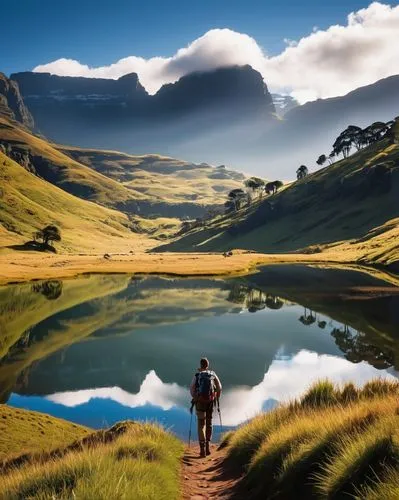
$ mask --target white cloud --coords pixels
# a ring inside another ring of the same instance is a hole
[[[338,383],[350,381],[360,385],[373,378],[380,377],[396,379],[386,371],[380,371],[364,362],[353,364],[345,359],[327,355],[323,355],[303,350],[291,359],[278,358],[274,360],[261,382],[253,387],[235,387],[224,391],[221,404],[224,424],[230,426],[236,426],[261,412],[264,402],[271,398],[280,401],[286,401],[300,395],[306,390],[313,381],[326,377]],[[163,383],[152,369],[145,378],[137,394],[131,394],[117,387],[92,389],[60,393],[49,395],[46,399],[65,406],[72,407],[89,402],[93,398],[111,399],[125,406],[133,408],[149,404],[168,410],[174,407],[187,408],[188,389],[175,384]]]
[[[124,58],[109,66],[91,68],[73,59],[59,59],[50,63],[37,66],[33,71],[74,76],[117,78],[132,71],[138,73],[141,82],[150,93],[155,93],[163,84],[173,82],[189,72],[208,70],[224,66],[249,64],[261,73],[265,81],[272,91],[290,93],[301,102],[344,94],[360,86],[369,84],[379,79],[399,73],[399,46],[397,42],[399,30],[399,6],[393,7],[375,1],[366,8],[349,14],[346,25],[334,25],[325,30],[314,27],[311,33],[298,41],[285,39],[287,46],[281,54],[269,58],[252,37],[226,29],[213,29],[184,48],[179,49],[173,57],[156,57],[148,59],[132,56]]]

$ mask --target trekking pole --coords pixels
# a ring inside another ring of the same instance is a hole
[[[193,404],[192,402],[190,409],[190,422],[189,433],[188,442],[188,446],[191,447],[191,437],[192,427],[193,409]]]
[[[223,427],[222,423],[222,419],[220,407],[219,398],[217,398],[217,408],[219,416],[221,430],[222,432],[222,427]]]

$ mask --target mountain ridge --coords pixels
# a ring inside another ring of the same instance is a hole
[[[225,132],[223,140],[216,139],[215,149],[220,141],[224,147],[237,141],[231,135],[232,127],[240,128],[236,137],[241,137],[240,142],[252,136],[252,129],[243,137],[242,127],[252,123],[262,123],[266,127],[276,120],[275,109],[272,98],[260,74],[247,65],[221,68],[206,72],[195,72],[182,77],[177,82],[163,86],[155,95],[150,96],[139,83],[136,74],[126,75],[117,80],[76,77],[66,77],[30,72],[12,74],[11,79],[19,84],[23,98],[35,118],[36,126],[35,130],[58,142],[82,147],[118,150],[136,154],[155,153],[177,157],[186,157],[185,148],[195,140],[212,139]],[[209,163],[225,163],[222,154]],[[204,151],[203,145],[198,145],[197,150]]]

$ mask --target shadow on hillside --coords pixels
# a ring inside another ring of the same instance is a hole
[[[7,248],[19,251],[29,251],[48,252],[57,253],[57,252],[56,248],[48,244],[45,244],[37,242],[32,240],[22,244],[10,245],[5,248]]]

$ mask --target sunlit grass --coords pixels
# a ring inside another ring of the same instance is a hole
[[[244,473],[243,483],[248,499],[279,498],[340,498],[360,492],[366,493],[371,498],[376,498],[376,492],[385,491],[392,496],[399,479],[399,382],[376,379],[359,388],[349,382],[341,387],[323,379],[310,387],[302,397],[267,413],[255,418],[237,430],[226,435],[223,444],[226,448],[228,457],[241,467]]]
[[[0,405],[0,463],[5,460],[25,454],[30,453],[39,453],[67,445],[74,441],[87,435],[91,430],[85,427],[41,413],[15,408],[5,405]]]
[[[0,487],[0,497],[11,499],[29,498],[42,499],[55,498],[59,499],[80,498],[106,500],[111,499],[128,499],[147,500],[178,499],[180,494],[179,475],[180,460],[183,450],[182,442],[156,425],[131,423],[125,426],[124,432],[117,432],[110,438],[108,434],[102,433],[99,440],[95,438],[60,457],[52,457],[23,466],[4,475]]]

